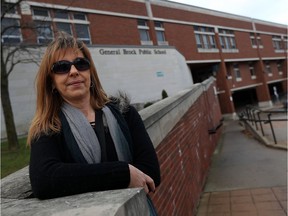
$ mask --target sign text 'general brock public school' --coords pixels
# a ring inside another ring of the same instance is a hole
[[[115,49],[117,50],[109,49],[100,49],[99,52],[102,55],[154,55],[152,54],[159,55],[167,55],[166,50],[156,49],[151,50],[149,49]]]

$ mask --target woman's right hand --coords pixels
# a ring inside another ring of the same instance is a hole
[[[143,172],[132,165],[129,164],[130,178],[129,188],[142,187],[144,188],[146,193],[153,192],[155,191],[155,185],[153,179],[149,176],[144,173]]]

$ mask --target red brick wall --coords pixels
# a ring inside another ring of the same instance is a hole
[[[120,17],[100,15],[93,14],[89,14],[90,25],[90,29],[94,30],[90,32],[91,36],[91,41],[95,44],[128,45],[140,45],[140,37],[139,32],[137,26],[137,19],[132,19]]]
[[[212,154],[214,150],[221,131],[221,127],[215,134],[209,134],[208,130],[216,126],[221,121],[221,115],[217,97],[214,95],[213,86],[211,85],[208,91],[203,93],[195,102],[167,136],[158,146],[156,149],[159,159],[160,164],[162,181],[160,185],[152,196],[153,201],[158,211],[159,215],[167,216],[172,215],[193,215],[197,206],[204,185],[211,159]]]
[[[252,23],[244,21],[231,19],[228,19],[224,17],[217,16],[189,11],[172,8],[165,7],[154,5],[152,5],[153,15],[153,16],[162,18],[179,20],[183,21],[199,23],[204,23],[212,25],[218,25],[237,28],[251,29],[252,31]]]

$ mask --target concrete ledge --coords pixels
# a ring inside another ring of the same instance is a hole
[[[49,200],[27,199],[24,200],[1,198],[1,210],[3,215],[32,216],[40,215],[43,216],[61,216],[65,215],[74,216],[78,215],[85,216],[121,216],[138,215],[149,216],[149,211],[148,204],[147,204],[145,191],[142,189],[128,189],[107,191],[88,193],[64,197]]]
[[[155,149],[177,123],[204,91],[209,88],[209,86],[213,83],[215,79],[211,77],[211,78],[200,84],[201,83],[194,84],[192,88],[180,92],[176,95],[171,97],[166,98],[140,111],[139,113],[141,116],[147,131],[152,141]]]

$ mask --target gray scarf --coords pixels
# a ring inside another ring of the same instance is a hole
[[[83,113],[78,109],[74,107],[67,103],[64,103],[61,108],[62,111],[66,118],[76,142],[78,145],[81,152],[88,163],[101,163],[101,148],[96,134],[88,121]],[[129,145],[115,117],[107,105],[102,108],[103,113],[104,125],[106,121],[110,132],[110,134],[114,143],[118,158],[121,161],[132,161],[132,156],[129,147]]]

